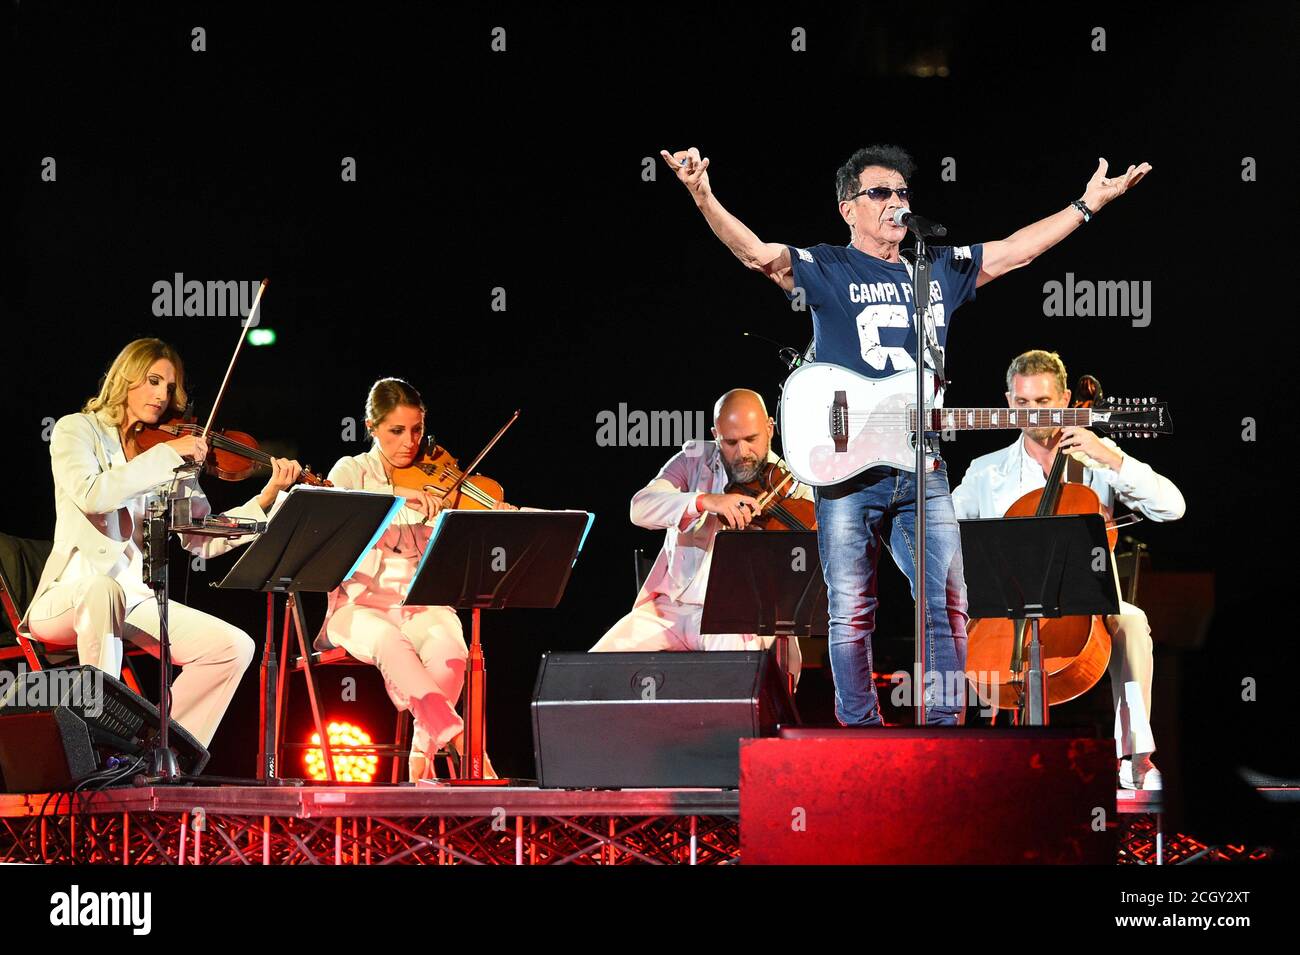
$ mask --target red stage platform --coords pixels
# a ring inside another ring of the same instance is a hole
[[[1116,861],[1117,815],[1113,743],[1079,736],[1070,730],[1044,727],[1017,731],[940,729],[784,730],[781,738],[743,740],[740,747],[742,848],[746,864],[1107,864]]]

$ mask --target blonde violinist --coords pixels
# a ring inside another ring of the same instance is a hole
[[[154,493],[190,497],[195,518],[207,514],[209,505],[191,471],[178,478],[175,470],[187,461],[202,462],[209,451],[205,440],[189,434],[142,450],[141,430],[177,414],[186,404],[183,366],[175,349],[155,338],[132,341],[117,355],[103,379],[98,395],[87,402],[82,412],[61,417],[53,428],[50,444],[56,514],[54,544],[22,626],[32,637],[53,648],[76,647],[79,661],[118,676],[122,663],[124,639],[159,654],[157,602],[143,574],[143,526],[147,503]],[[184,669],[172,687],[172,717],[207,748],[255,651],[254,642],[242,630],[206,613],[169,600],[168,611],[171,659]],[[280,492],[294,485],[302,471],[297,462],[272,458],[272,474],[260,494],[226,515],[267,521]],[[186,549],[209,558],[254,539],[250,535],[236,538],[181,536]]]

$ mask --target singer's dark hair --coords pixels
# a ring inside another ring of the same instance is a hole
[[[901,147],[894,145],[873,145],[857,150],[839,169],[836,176],[837,201],[845,201],[861,190],[860,177],[863,170],[872,166],[878,166],[898,172],[906,181],[910,182],[916,170],[916,164],[908,152]]]

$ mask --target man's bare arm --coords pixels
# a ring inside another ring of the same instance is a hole
[[[1081,212],[1072,206],[1019,230],[1004,240],[984,242],[982,266],[975,285],[979,287],[1008,272],[1026,265],[1077,229],[1084,220]],[[1099,159],[1099,165],[1085,189],[1081,200],[1094,214],[1141,180],[1152,168],[1150,164],[1130,165],[1123,175],[1111,178],[1104,176],[1109,167],[1105,159]]]
[[[794,290],[794,280],[788,248],[784,244],[763,242],[753,231],[723,207],[712,193],[707,173],[708,158],[701,159],[698,148],[691,148],[671,154],[661,149],[661,155],[688,190],[713,232],[723,243],[747,268],[761,272],[789,292]]]

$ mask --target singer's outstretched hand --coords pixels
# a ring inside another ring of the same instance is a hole
[[[1082,198],[1084,203],[1094,213],[1138,183],[1152,168],[1151,164],[1144,162],[1138,166],[1130,165],[1124,174],[1113,178],[1107,178],[1108,162],[1103,158],[1098,158],[1099,165],[1087,185]]]
[[[1056,213],[1022,228],[1005,239],[983,243],[982,261],[976,283],[977,288],[1013,270],[1024,267],[1072,233],[1083,226],[1083,218],[1075,207],[1068,206]],[[1108,164],[1103,157],[1083,193],[1082,200],[1091,212],[1095,213],[1138,182],[1153,168],[1150,164],[1130,165],[1124,175],[1107,178]]]
[[[698,148],[692,147],[671,154],[661,148],[660,155],[673,169],[676,176],[687,188],[698,202],[710,193],[710,186],[707,171],[709,163],[708,158],[701,158]]]

